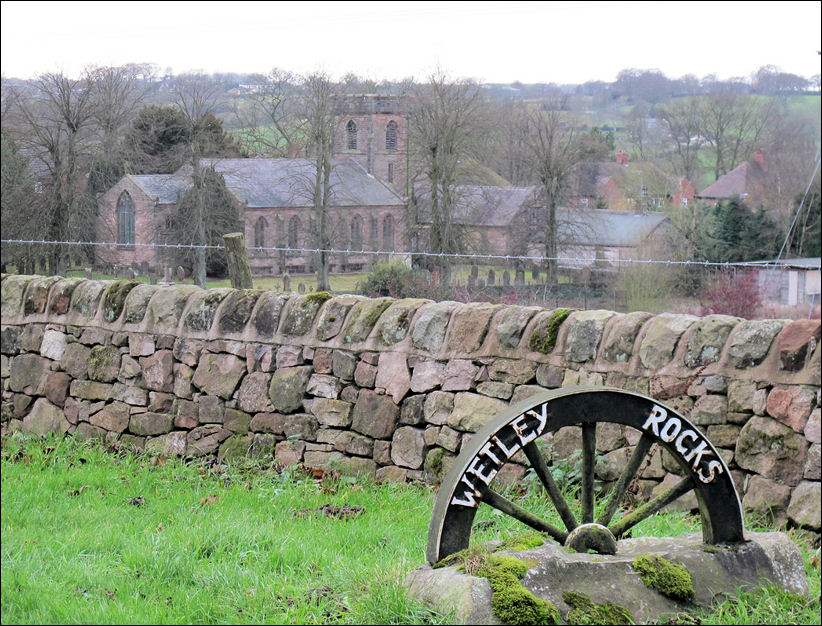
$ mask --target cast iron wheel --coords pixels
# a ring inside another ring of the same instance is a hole
[[[612,388],[560,388],[536,395],[510,407],[476,433],[454,462],[439,490],[429,529],[427,559],[431,564],[468,547],[475,515],[480,504],[486,504],[578,551],[592,548],[598,552],[612,554],[616,549],[616,541],[637,524],[691,491],[695,493],[699,508],[704,543],[738,542],[743,540],[744,525],[741,504],[728,468],[716,450],[697,428],[674,410],[645,395]],[[579,520],[565,500],[536,444],[536,438],[566,426],[578,426],[582,432],[582,472],[580,488]],[[594,473],[597,423],[608,422],[633,427],[642,433],[624,470],[605,497],[606,501],[595,520]],[[544,487],[565,528],[558,528],[511,501],[491,487],[500,467],[521,449]],[[642,464],[654,444],[666,449],[681,467],[683,478],[675,485],[627,515],[614,519],[630,483],[640,473]]]

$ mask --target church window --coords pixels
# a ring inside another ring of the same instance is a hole
[[[393,217],[390,215],[386,215],[383,220],[383,242],[382,249],[388,251],[393,250],[394,246],[394,228]]]
[[[370,229],[369,238],[370,244],[372,248],[376,248],[378,244],[378,235],[379,225],[377,217],[370,217]]]
[[[388,167],[388,182],[393,184],[394,180],[394,164],[389,162]]]
[[[263,217],[259,217],[255,224],[254,231],[254,246],[261,248],[265,246],[265,230],[267,226],[267,221]]]
[[[288,239],[287,244],[289,248],[298,248],[298,238],[300,227],[300,222],[299,217],[293,216],[289,219],[288,226]]]
[[[135,243],[135,214],[133,201],[129,193],[124,191],[120,196],[117,203],[118,211],[118,215],[117,224],[118,228],[117,237],[117,243],[132,245]]]
[[[351,224],[351,236],[350,241],[352,250],[361,250],[363,246],[362,219],[359,215],[355,215],[352,219]]]
[[[350,120],[347,125],[346,129],[347,133],[347,150],[357,150],[357,127],[356,123],[352,120]]]
[[[397,149],[397,124],[392,120],[387,123],[386,131],[385,146],[386,150],[393,151]]]

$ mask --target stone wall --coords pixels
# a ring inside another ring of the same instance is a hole
[[[124,442],[161,455],[274,455],[279,462],[362,473],[385,480],[438,480],[471,435],[511,403],[545,389],[577,385],[606,385],[649,394],[691,418],[725,456],[749,514],[772,511],[777,519],[820,529],[820,320],[745,320],[731,317],[589,311],[419,300],[232,290],[28,276],[2,276],[2,419],[4,432],[62,432]],[[598,479],[614,481],[638,432],[605,423],[598,428]],[[657,453],[643,470],[637,487],[644,496],[676,479],[673,460]],[[553,434],[549,448],[557,460],[578,449],[579,428]],[[502,469],[501,479],[519,480],[527,469],[513,462]]]

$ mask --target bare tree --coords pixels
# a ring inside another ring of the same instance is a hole
[[[34,80],[32,92],[18,95],[15,99],[17,137],[20,150],[39,161],[42,170],[46,172],[43,196],[49,217],[41,232],[56,241],[65,242],[75,237],[87,237],[88,232],[93,232],[94,205],[86,194],[84,176],[95,112],[91,77],[86,73],[78,79],[71,79],[61,73],[46,73]],[[50,273],[65,275],[70,263],[71,247],[58,244],[50,253]]]
[[[700,120],[701,132],[712,148],[714,180],[718,178],[746,160],[750,158],[771,115],[773,105],[771,101],[763,101],[724,89],[710,94],[701,101],[700,112]]]
[[[333,169],[332,158],[334,147],[334,136],[338,121],[336,110],[336,90],[329,77],[325,73],[318,72],[305,77],[302,86],[302,100],[305,119],[304,133],[306,138],[306,152],[315,164],[312,188],[313,210],[313,233],[315,245],[319,251],[317,261],[317,290],[326,291],[330,289],[329,277],[330,255],[327,251],[332,247],[330,212],[333,203],[331,177]]]
[[[299,128],[302,117],[299,110],[298,77],[289,72],[275,68],[265,76],[264,90],[236,100],[234,106],[234,114],[243,130],[242,144],[250,154],[266,157],[294,157],[299,150]]]
[[[410,119],[412,159],[417,169],[415,178],[425,180],[426,195],[430,197],[430,227],[428,233],[428,247],[430,251],[448,254],[463,252],[464,230],[455,218],[457,203],[456,188],[464,171],[472,158],[477,156],[485,134],[485,107],[480,84],[469,80],[451,80],[440,70],[429,78],[428,82],[418,87]],[[441,266],[443,282],[449,280],[450,264],[446,260]]]
[[[527,118],[526,140],[528,148],[527,159],[540,186],[542,232],[548,284],[555,284],[557,277],[557,248],[558,232],[557,209],[562,199],[571,170],[580,160],[581,146],[574,128],[566,118],[560,106],[550,107],[543,107],[531,111]]]
[[[691,181],[695,182],[699,166],[698,156],[700,148],[702,125],[701,112],[698,98],[690,97],[675,100],[668,106],[660,108],[657,114],[665,126],[669,134],[673,149],[671,158],[673,171]]]
[[[95,157],[91,169],[89,186],[93,192],[103,192],[112,186],[124,173],[123,164],[124,156],[122,138],[127,126],[134,118],[146,95],[152,71],[149,65],[130,64],[120,67],[92,67],[87,70],[93,94],[94,105],[92,114],[99,136]]]

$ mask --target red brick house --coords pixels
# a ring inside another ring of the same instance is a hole
[[[696,197],[713,204],[721,200],[729,198],[739,198],[752,208],[760,207],[766,199],[766,195],[771,186],[775,184],[775,180],[769,171],[767,159],[761,150],[757,150],[751,160],[744,162],[726,174],[720,177],[713,183],[701,191]]]
[[[615,162],[592,162],[578,164],[570,173],[566,197],[566,205],[572,208],[594,208],[624,211],[641,211],[658,210],[666,206],[684,206],[694,199],[695,189],[687,178],[670,175],[652,162],[630,162],[627,153],[621,151],[617,153]]]

